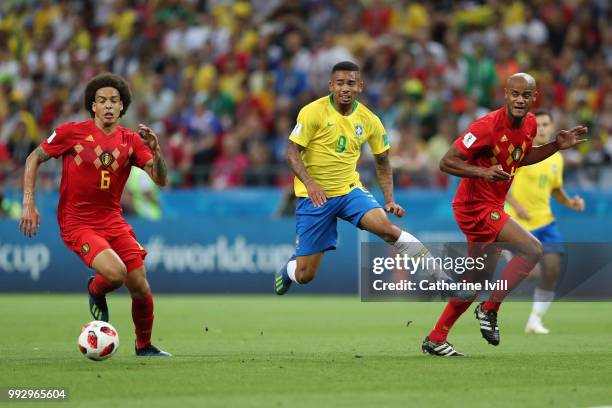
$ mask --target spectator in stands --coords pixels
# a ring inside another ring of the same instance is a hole
[[[262,141],[255,141],[250,143],[248,153],[249,165],[245,175],[245,186],[271,186],[275,185],[276,178],[273,172],[274,169],[271,158],[271,151],[267,144]]]
[[[249,161],[248,156],[242,153],[240,140],[235,134],[229,133],[223,137],[223,146],[221,155],[214,161],[210,184],[213,188],[220,189],[225,189],[234,187],[243,186],[245,181],[245,175],[249,165]]]
[[[175,93],[170,89],[163,87],[163,77],[159,74],[155,74],[151,80],[149,93],[145,98],[145,102],[147,106],[147,111],[149,116],[153,122],[161,121],[169,115],[173,106],[175,97]]]
[[[8,150],[15,166],[19,166],[22,162],[23,164],[28,155],[37,147],[37,143],[35,143],[36,135],[29,134],[25,122],[19,120],[12,133],[9,137],[8,146]]]
[[[393,149],[399,155],[421,157],[419,145],[433,161],[449,127],[457,137],[469,122],[486,113],[500,98],[505,77],[518,70],[532,72],[538,82],[537,108],[551,111],[562,124],[591,123],[591,135],[600,137],[605,152],[612,126],[610,114],[612,87],[612,7],[606,1],[514,1],[455,2],[323,1],[318,0],[270,1],[164,1],[156,2],[117,0],[83,2],[75,0],[46,0],[42,1],[0,2],[0,145],[6,147],[22,121],[36,144],[62,120],[85,120],[88,116],[81,106],[81,96],[88,79],[102,71],[113,71],[129,78],[137,105],[123,118],[127,126],[150,122],[163,135],[162,146],[169,153],[173,186],[214,185],[225,188],[252,183],[291,183],[282,166],[274,166],[300,107],[326,90],[331,66],[341,60],[357,60],[368,82],[362,99],[384,120],[392,145],[398,144],[398,128],[411,130],[408,150]],[[603,183],[606,177],[593,177],[593,168],[610,169],[597,141],[568,153],[567,183]],[[259,167],[275,169],[275,176],[245,180],[244,165],[249,159]],[[417,184],[440,185],[437,166],[431,166]],[[14,146],[20,157],[26,139]],[[224,145],[239,144],[238,153]],[[50,176],[43,184],[54,185]]]

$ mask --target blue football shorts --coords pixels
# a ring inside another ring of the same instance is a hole
[[[530,231],[542,244],[544,253],[564,253],[564,249],[562,241],[562,237],[558,229],[555,221],[552,222],[534,230]]]
[[[370,210],[382,207],[375,198],[363,187],[357,187],[347,194],[342,196],[328,198],[326,203],[318,208],[313,205],[311,199],[307,197],[298,199],[296,210],[296,256],[305,256],[324,251],[336,249],[338,235],[337,228],[337,217],[345,220],[362,229],[360,225],[361,218]]]

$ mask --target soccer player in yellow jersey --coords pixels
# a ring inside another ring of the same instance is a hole
[[[389,162],[389,142],[380,119],[355,98],[363,91],[363,83],[358,66],[352,62],[344,61],[333,66],[329,86],[330,94],[304,106],[299,113],[296,124],[290,136],[286,156],[289,164],[295,175],[294,188],[298,200],[296,208],[296,253],[275,276],[275,292],[279,295],[286,293],[292,283],[305,284],[314,278],[325,251],[335,249],[337,242],[337,217],[347,221],[360,228],[375,234],[396,247],[400,253],[410,256],[431,256],[421,242],[392,223],[384,211],[401,218],[406,211],[394,201],[392,171]],[[361,184],[356,167],[361,151],[361,145],[367,142],[375,158],[376,174],[386,202],[382,207],[376,200]],[[430,271],[438,279],[448,278],[440,271]]]
[[[558,152],[548,158],[536,164],[520,167],[516,173],[513,185],[507,196],[507,200],[510,205],[508,213],[533,234],[543,245],[544,254],[541,260],[541,282],[534,292],[534,301],[531,314],[529,318],[525,329],[526,333],[548,334],[549,330],[544,327],[542,318],[548,309],[554,297],[554,290],[560,270],[561,255],[563,252],[562,239],[557,227],[551,208],[550,201],[551,195],[559,202],[565,206],[577,211],[584,211],[584,200],[580,196],[569,197],[563,188],[563,156]],[[546,112],[536,112],[537,132],[533,145],[542,145],[550,142],[555,128],[550,113]]]

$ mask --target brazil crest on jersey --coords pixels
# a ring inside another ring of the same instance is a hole
[[[353,110],[349,115],[345,116],[337,111],[333,99],[331,94],[314,101],[303,107],[299,113],[296,124],[289,138],[293,142],[305,148],[301,155],[307,171],[314,181],[321,186],[329,198],[348,194],[352,189],[361,186],[359,174],[356,170],[356,165],[360,155],[362,143],[368,142],[373,154],[380,154],[389,149],[388,139],[384,128],[379,118],[363,105],[356,101]],[[307,197],[308,193],[303,183],[295,176],[294,186],[296,197]]]

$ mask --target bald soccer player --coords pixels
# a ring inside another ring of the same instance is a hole
[[[515,253],[502,272],[501,281],[507,283],[504,287],[493,291],[488,301],[480,303],[475,310],[481,333],[488,343],[497,346],[500,340],[497,316],[500,305],[506,295],[523,280],[543,255],[542,244],[522,226],[504,211],[505,199],[517,168],[540,162],[560,150],[567,149],[586,140],[578,138],[589,130],[585,126],[560,131],[552,142],[539,146],[532,146],[532,142],[537,133],[536,118],[529,111],[537,96],[536,83],[533,77],[525,73],[516,73],[508,78],[505,88],[505,106],[475,121],[462,136],[457,139],[440,162],[440,170],[462,178],[452,204],[457,223],[467,238],[469,255],[473,257],[484,257],[486,266],[471,279],[481,282],[492,277],[499,258],[499,251],[489,244],[496,242],[503,243]],[[468,308],[476,296],[471,299],[454,299],[449,301],[433,330],[422,342],[423,353],[441,356],[462,356],[447,340],[448,334],[455,322]]]

